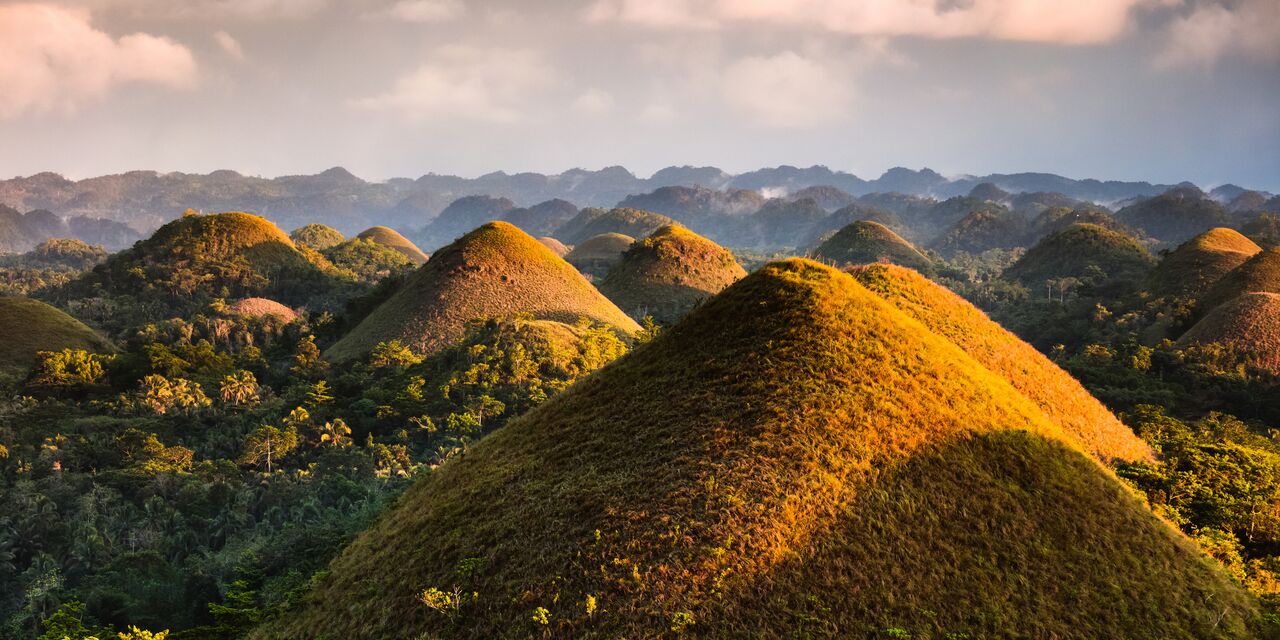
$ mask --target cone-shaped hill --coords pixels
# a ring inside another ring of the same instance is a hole
[[[1062,278],[1090,278],[1102,283],[1137,283],[1145,278],[1155,263],[1154,257],[1134,239],[1122,233],[1092,224],[1074,224],[1043,238],[1002,274],[1005,279],[1020,282],[1029,287],[1043,287],[1048,280]]]
[[[554,235],[571,244],[579,244],[595,236],[608,233],[616,233],[634,237],[644,237],[664,226],[676,224],[675,220],[664,215],[638,209],[620,207],[609,210],[586,208],[558,229]]]
[[[393,249],[409,258],[416,265],[421,265],[428,261],[429,256],[420,249],[412,242],[395,230],[384,226],[375,226],[360,233],[357,237],[362,239],[369,240]]]
[[[983,312],[953,292],[912,270],[894,265],[876,264],[854,268],[851,272],[860,283],[936,333],[952,341],[985,367],[1002,376],[1053,420],[1068,434],[1077,437],[1079,447],[1106,461],[1152,461],[1153,455],[1148,446],[1082,387],[1080,383],[1031,346],[987,317]]]
[[[1184,243],[1166,255],[1152,272],[1148,287],[1154,292],[1161,295],[1187,295],[1198,297],[1202,295],[1225,275],[1262,250],[1256,243],[1235,230],[1219,227],[1201,234]]]
[[[838,270],[800,259],[769,264],[715,296],[658,337],[499,430],[419,482],[336,559],[300,605],[253,633],[252,638],[380,638],[667,637],[674,629],[692,637],[879,637],[886,628],[902,629],[913,637],[1170,638],[1247,635],[1258,616],[1254,602],[1187,539],[1158,517],[1027,398],[957,347]]]
[[[360,358],[370,352],[379,342],[397,340],[422,354],[431,354],[463,338],[469,321],[526,312],[536,318],[572,323],[583,317],[612,326],[629,334],[640,327],[600,293],[580,273],[538,241],[507,222],[491,222],[480,227],[435,253],[432,259],[409,276],[405,284],[328,351],[326,356],[338,361]]]
[[[250,318],[257,318],[269,316],[274,316],[287,323],[293,321],[298,318],[298,313],[287,306],[273,300],[262,298],[247,298],[228,305],[227,312],[232,315]]]
[[[569,247],[553,237],[547,236],[541,236],[536,239],[546,246],[559,256],[562,257],[566,256],[570,251]]]
[[[621,262],[623,255],[635,241],[633,237],[619,233],[605,233],[591,238],[578,244],[564,256],[565,260],[583,273],[593,277],[603,278],[614,266]]]
[[[932,266],[930,259],[892,230],[880,223],[867,220],[858,220],[846,226],[822,243],[813,253],[814,259],[840,266],[884,262],[888,262],[924,271]]]
[[[23,297],[0,297],[0,372],[19,372],[27,369],[33,364],[37,351],[59,351],[63,349],[80,349],[92,352],[107,353],[115,350],[111,343],[99,335],[94,330],[62,311],[43,302]]]
[[[298,247],[306,247],[319,251],[338,245],[346,240],[345,236],[338,230],[323,224],[314,223],[302,226],[290,233],[290,238]]]
[[[1178,341],[1179,345],[1219,343],[1233,347],[1237,353],[1244,355],[1253,364],[1274,374],[1280,374],[1280,293],[1254,292],[1241,295],[1215,308],[1188,330]]]
[[[649,314],[657,322],[667,324],[675,322],[703,300],[717,293],[746,275],[729,250],[680,226],[665,226],[648,237],[631,245],[618,265],[612,268],[599,286],[600,291],[632,317],[640,319]]]
[[[1257,292],[1280,293],[1280,248],[1272,248],[1257,253],[1217,281],[1198,301],[1196,306],[1199,313],[1206,313],[1223,304],[1245,293]]]

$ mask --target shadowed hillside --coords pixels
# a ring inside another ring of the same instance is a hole
[[[1178,340],[1178,345],[1203,344],[1222,344],[1245,356],[1252,365],[1275,374],[1280,374],[1280,293],[1253,292],[1241,295],[1213,309]]]
[[[621,261],[624,253],[636,241],[632,236],[611,232],[592,237],[578,244],[564,256],[565,260],[583,273],[595,278],[602,278]]]
[[[9,373],[21,372],[31,367],[38,351],[59,351],[63,349],[79,349],[92,352],[105,353],[114,351],[114,346],[87,326],[63,312],[40,301],[19,297],[0,297],[0,372]]]
[[[610,210],[598,209],[585,209],[575,217],[561,226],[554,235],[564,242],[575,245],[582,243],[595,236],[608,233],[616,233],[634,237],[644,237],[664,226],[675,224],[674,220],[666,216],[643,210],[619,207]]]
[[[1132,238],[1121,233],[1093,224],[1073,224],[1042,239],[1004,272],[1004,278],[1022,283],[1029,287],[1043,287],[1048,280],[1068,278],[1087,279],[1100,283],[1120,283],[1131,284],[1141,281],[1155,264],[1155,258]]]
[[[625,253],[621,262],[611,269],[599,286],[600,291],[632,317],[638,320],[651,315],[655,321],[665,324],[673,323],[706,298],[717,293],[746,275],[730,251],[680,226],[668,226],[660,229],[650,236],[633,244]]]
[[[1201,234],[1184,243],[1165,256],[1152,273],[1149,283],[1151,290],[1158,294],[1187,295],[1198,297],[1203,294],[1228,273],[1261,251],[1261,247],[1237,231],[1219,227]]]
[[[871,221],[861,220],[849,224],[821,244],[813,253],[814,259],[840,266],[884,262],[889,262],[920,270],[931,268],[931,261],[907,241],[884,225]]]
[[[1273,248],[1257,253],[1217,281],[1197,303],[1197,310],[1201,313],[1205,313],[1243,294],[1255,292],[1280,293],[1280,248]]]

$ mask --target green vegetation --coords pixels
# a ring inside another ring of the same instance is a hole
[[[1222,205],[1208,198],[1195,187],[1173,189],[1165,193],[1139,201],[1118,211],[1115,217],[1120,223],[1143,232],[1149,236],[1170,244],[1181,243],[1211,228],[1231,226],[1232,218]]]
[[[1002,275],[1005,279],[1018,282],[1034,290],[1059,284],[1059,288],[1082,282],[1095,287],[1105,287],[1109,285],[1127,285],[1140,281],[1154,266],[1156,262],[1149,252],[1132,238],[1121,233],[1094,224],[1074,224],[1062,230],[1045,237],[1029,250]],[[1070,285],[1061,285],[1066,280],[1078,281]]]
[[[927,272],[932,266],[932,261],[900,236],[882,224],[870,221],[856,221],[843,228],[820,245],[813,253],[813,259],[839,266],[864,264],[884,261]]]
[[[294,230],[290,235],[291,240],[300,247],[306,247],[316,251],[322,251],[346,241],[346,237],[336,229],[323,224],[308,224]]]
[[[680,226],[666,226],[646,238],[631,245],[624,255],[622,261],[611,269],[599,286],[601,292],[635,319],[641,320],[647,316],[662,324],[673,324],[699,303],[747,275],[728,250]]]
[[[355,238],[324,250],[322,254],[337,269],[345,275],[361,283],[373,283],[389,277],[407,274],[415,268],[415,262],[401,251],[371,239]]]
[[[959,253],[979,254],[993,249],[1009,249],[1021,246],[1028,229],[1028,222],[1025,217],[1002,206],[990,204],[968,214],[957,222],[930,245],[931,249],[949,257],[954,256]]]
[[[0,297],[0,358],[0,372],[13,373],[24,372],[35,363],[37,352],[53,352],[69,349],[77,349],[106,354],[115,350],[111,343],[82,323],[63,312],[40,301],[19,297]]]

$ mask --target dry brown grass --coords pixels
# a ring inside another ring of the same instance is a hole
[[[287,323],[296,320],[299,314],[289,307],[273,300],[265,298],[245,298],[228,305],[228,312],[233,315],[248,317],[277,316]]]
[[[1250,292],[1237,297],[1213,309],[1178,340],[1179,345],[1220,343],[1229,346],[1247,358],[1252,365],[1275,374],[1280,374],[1280,294],[1264,292]]]
[[[1188,295],[1198,298],[1228,273],[1262,250],[1257,244],[1237,231],[1227,228],[1214,228],[1187,241],[1165,256],[1153,271],[1149,281],[1149,288],[1158,295]]]
[[[602,278],[615,266],[621,262],[623,255],[635,241],[633,237],[619,233],[605,233],[590,238],[578,244],[564,256],[565,260],[589,276]]]
[[[398,232],[385,226],[374,226],[360,233],[357,237],[375,242],[393,249],[406,256],[416,265],[421,265],[428,261],[429,256],[408,239]]]
[[[1246,293],[1259,292],[1280,293],[1280,246],[1262,251],[1254,255],[1242,264],[1225,275],[1204,294],[1197,302],[1198,313],[1207,313],[1221,305]]]
[[[547,236],[542,236],[537,238],[537,240],[546,246],[559,256],[564,257],[569,253],[570,249],[563,243],[553,237]]]
[[[631,245],[624,255],[621,262],[612,268],[599,286],[601,292],[632,317],[638,320],[650,315],[659,323],[672,324],[703,300],[717,293],[746,275],[729,250],[683,227],[674,225],[661,228],[648,237]]]
[[[378,342],[396,340],[423,354],[431,354],[462,339],[469,321],[526,312],[536,318],[572,323],[583,317],[615,327],[626,334],[637,331],[640,327],[597,291],[578,271],[538,241],[509,223],[493,222],[484,225],[437,252],[432,259],[409,276],[403,287],[325,353],[334,360],[351,360],[365,356]]]

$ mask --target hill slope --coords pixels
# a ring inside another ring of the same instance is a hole
[[[593,277],[602,278],[621,261],[623,255],[635,241],[633,237],[619,233],[605,233],[590,238],[578,244],[564,256],[565,260],[584,273]]]
[[[411,274],[403,286],[325,353],[334,360],[349,360],[364,356],[379,342],[395,339],[421,353],[431,354],[463,337],[468,321],[524,312],[538,318],[572,323],[583,317],[632,333],[640,327],[598,292],[579,272],[541,243],[507,222],[493,222],[484,225],[437,252],[431,260]]]
[[[498,431],[411,488],[389,512],[345,550],[298,608],[254,633],[254,638],[345,637],[666,637],[876,637],[892,629],[913,637],[1246,637],[1257,607],[1225,574],[1092,459],[1069,445],[1058,427],[1008,384],[960,350],[838,271],[802,259],[767,265],[702,305],[675,327]]]
[[[632,317],[638,319],[650,314],[656,322],[666,324],[673,323],[704,299],[715,294],[746,275],[730,251],[680,226],[666,226],[631,246],[624,255],[621,262],[611,269],[599,286],[600,291]]]
[[[101,353],[114,351],[114,347],[90,328],[74,318],[58,309],[39,301],[22,297],[0,297],[0,372],[19,372],[27,369],[33,364],[37,351],[57,351],[69,348]]]
[[[1141,230],[1150,236],[1169,243],[1181,243],[1211,228],[1226,226],[1231,223],[1231,216],[1220,204],[1206,197],[1196,188],[1176,188],[1154,197],[1143,200],[1122,209],[1115,216],[1118,221],[1132,228]]]
[[[1217,343],[1229,346],[1248,358],[1254,365],[1275,374],[1280,374],[1280,293],[1254,292],[1241,295],[1213,309],[1178,340],[1179,345]]]
[[[1073,224],[1042,239],[1004,272],[1003,278],[1020,282],[1029,287],[1042,287],[1047,280],[1062,278],[1087,278],[1107,282],[1132,283],[1144,279],[1156,261],[1148,251],[1127,235],[1093,224]]]
[[[822,243],[813,253],[814,259],[838,265],[863,264],[885,261],[916,269],[927,269],[931,267],[931,261],[907,241],[884,225],[869,220],[858,220],[846,226]]]
[[[1271,248],[1254,255],[1242,264],[1225,275],[1206,292],[1197,303],[1197,308],[1201,313],[1205,313],[1245,293],[1257,292],[1280,293],[1280,248]]]
[[[595,236],[608,233],[616,233],[634,237],[644,237],[664,226],[675,224],[675,220],[663,215],[643,210],[621,207],[608,210],[600,209],[585,209],[558,229],[554,236],[569,244],[579,244]]]
[[[1153,292],[1159,294],[1200,296],[1228,273],[1262,250],[1257,244],[1235,230],[1219,227],[1201,234],[1182,244],[1163,258],[1151,274],[1149,286]]]
[[[396,250],[407,257],[416,265],[420,265],[428,261],[429,256],[420,249],[413,243],[401,234],[390,228],[382,226],[375,226],[360,233],[357,237],[362,239],[369,240]]]

